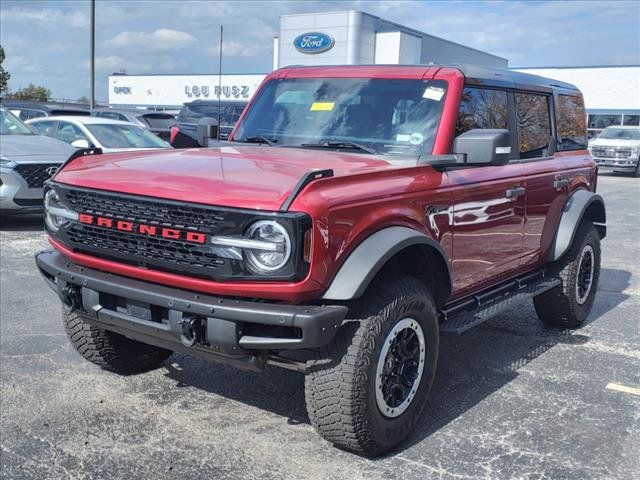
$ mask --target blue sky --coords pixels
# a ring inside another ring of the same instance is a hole
[[[226,73],[262,73],[272,69],[272,37],[277,35],[280,14],[354,9],[364,11],[437,36],[508,58],[511,66],[560,66],[618,64],[640,64],[640,1],[553,1],[539,2],[517,1],[349,1],[194,1],[139,1],[97,0],[96,29],[97,99],[107,99],[107,75],[124,68],[129,73],[217,73],[217,49],[219,24],[225,25],[225,51],[224,64]],[[17,89],[31,82],[51,88],[54,97],[76,98],[89,94],[89,25],[90,3],[86,1],[16,1],[2,0],[0,11],[0,42],[6,53],[5,67],[11,74],[10,89]]]

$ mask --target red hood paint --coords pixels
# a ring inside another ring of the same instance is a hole
[[[83,187],[139,195],[214,205],[275,211],[279,209],[303,174],[313,169],[333,169],[336,177],[354,174],[397,168],[383,157],[372,155],[308,149],[234,145],[212,148],[108,154],[80,157],[67,166],[54,177],[57,182]],[[410,159],[404,166],[412,165]]]

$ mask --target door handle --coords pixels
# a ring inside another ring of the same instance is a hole
[[[554,180],[553,184],[555,189],[560,189],[568,186],[569,182],[569,179],[565,178],[561,178],[563,179],[558,179]]]
[[[513,188],[507,189],[505,193],[506,198],[516,198],[520,196],[525,194],[526,190],[525,187],[515,187]]]

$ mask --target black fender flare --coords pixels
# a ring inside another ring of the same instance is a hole
[[[567,200],[563,208],[562,213],[555,237],[551,246],[548,260],[552,262],[559,260],[566,252],[572,243],[576,232],[583,219],[588,218],[596,227],[601,238],[606,237],[606,213],[604,201],[601,196],[585,189],[579,189],[572,194]]]
[[[420,245],[427,247],[436,255],[439,263],[438,268],[446,271],[447,278],[441,280],[446,285],[439,285],[440,291],[439,298],[434,299],[438,305],[444,304],[451,294],[452,284],[450,267],[447,257],[439,243],[421,232],[402,226],[386,227],[374,233],[361,242],[349,255],[334,277],[323,297],[324,300],[349,300],[359,298],[365,291],[371,282],[387,262],[397,254],[409,247]]]

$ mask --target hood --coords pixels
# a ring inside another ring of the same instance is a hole
[[[588,143],[590,147],[595,146],[602,146],[623,147],[627,147],[640,146],[640,140],[615,139],[605,139],[597,138]]]
[[[48,137],[40,135],[0,135],[0,154],[3,158],[20,163],[29,162],[64,162],[76,149],[61,141]]]
[[[77,186],[205,204],[276,211],[279,208],[305,173],[315,169],[334,169],[334,176],[340,176],[414,165],[416,160],[389,161],[387,157],[362,154],[308,149],[234,145],[225,147],[128,153],[124,154],[106,154],[77,158],[55,176],[56,181]]]

